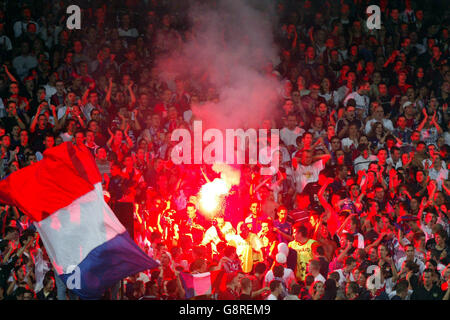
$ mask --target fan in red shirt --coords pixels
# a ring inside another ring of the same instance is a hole
[[[227,279],[226,284],[227,282],[226,290],[224,291],[220,291],[218,296],[218,300],[236,300],[239,298],[240,290],[240,281],[242,277],[242,274],[233,272],[234,273],[231,273],[227,274]]]

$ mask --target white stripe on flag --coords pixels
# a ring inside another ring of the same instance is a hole
[[[196,297],[197,296],[202,295],[211,294],[211,286],[212,288],[211,281],[211,274],[212,273],[208,272],[207,273],[195,274],[193,274],[193,284]]]
[[[45,219],[39,222],[35,222],[38,231],[58,274],[62,274],[66,273],[70,266],[76,266],[81,263],[92,250],[115,237],[118,234],[125,232],[126,230],[109,207],[104,201],[102,187],[100,183],[96,183],[95,189],[79,198],[73,202],[67,207],[57,211]]]

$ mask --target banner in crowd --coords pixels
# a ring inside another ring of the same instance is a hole
[[[227,275],[223,270],[215,270],[217,271],[208,272],[204,273],[194,274],[185,273],[181,272],[180,275],[181,282],[185,291],[186,299],[190,299],[197,296],[209,295],[214,294],[220,291],[226,291]]]
[[[123,278],[141,271],[157,267],[158,263],[146,255],[135,243],[104,200],[100,174],[90,151],[84,146],[74,146],[71,142],[66,142],[45,152],[43,160],[11,174],[0,182],[0,201],[14,206],[33,219],[56,272],[66,284],[71,277],[79,276],[78,285],[70,289],[82,299],[99,299],[105,291]]]

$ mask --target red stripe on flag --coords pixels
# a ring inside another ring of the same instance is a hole
[[[94,189],[93,184],[101,180],[100,174],[89,151],[73,146],[70,142],[66,142],[45,152],[44,159],[30,166],[15,172],[0,182],[0,201],[12,205],[16,206],[29,216],[36,221],[41,221],[58,210],[68,206],[75,200]]]
[[[227,280],[227,275],[225,271],[221,269],[219,270],[211,271],[211,275],[212,293],[218,293],[226,290]]]
[[[89,181],[93,185],[97,183],[103,181],[94,158],[88,148],[84,146],[75,146],[71,143],[68,143],[67,146],[69,155],[71,159],[73,165],[83,179]]]

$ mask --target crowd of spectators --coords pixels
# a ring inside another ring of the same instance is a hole
[[[336,300],[434,300],[449,299],[450,268],[449,189],[448,168],[450,143],[448,105],[450,98],[449,29],[450,14],[447,1],[380,1],[382,29],[367,30],[365,11],[369,1],[278,1],[276,9],[279,19],[274,31],[280,62],[268,73],[284,83],[277,112],[260,127],[280,129],[280,170],[270,177],[260,175],[259,165],[241,165],[241,181],[224,200],[224,209],[211,219],[200,214],[197,194],[201,186],[216,175],[207,165],[174,165],[170,158],[172,130],[192,127],[192,105],[218,100],[217,90],[200,79],[177,76],[165,82],[155,61],[159,55],[178,49],[190,36],[187,1],[82,1],[82,30],[68,30],[65,25],[67,1],[2,0],[0,6],[0,179],[43,159],[46,150],[68,141],[89,147],[103,177],[105,196],[113,210],[129,205],[134,213],[134,238],[144,251],[161,263],[161,267],[126,278],[120,295],[116,287],[105,293],[105,299],[186,299],[181,273],[225,272],[227,288],[218,288],[201,299]],[[28,217],[15,207],[1,205],[0,210],[0,299],[32,300],[77,299],[54,272],[45,249]]]

